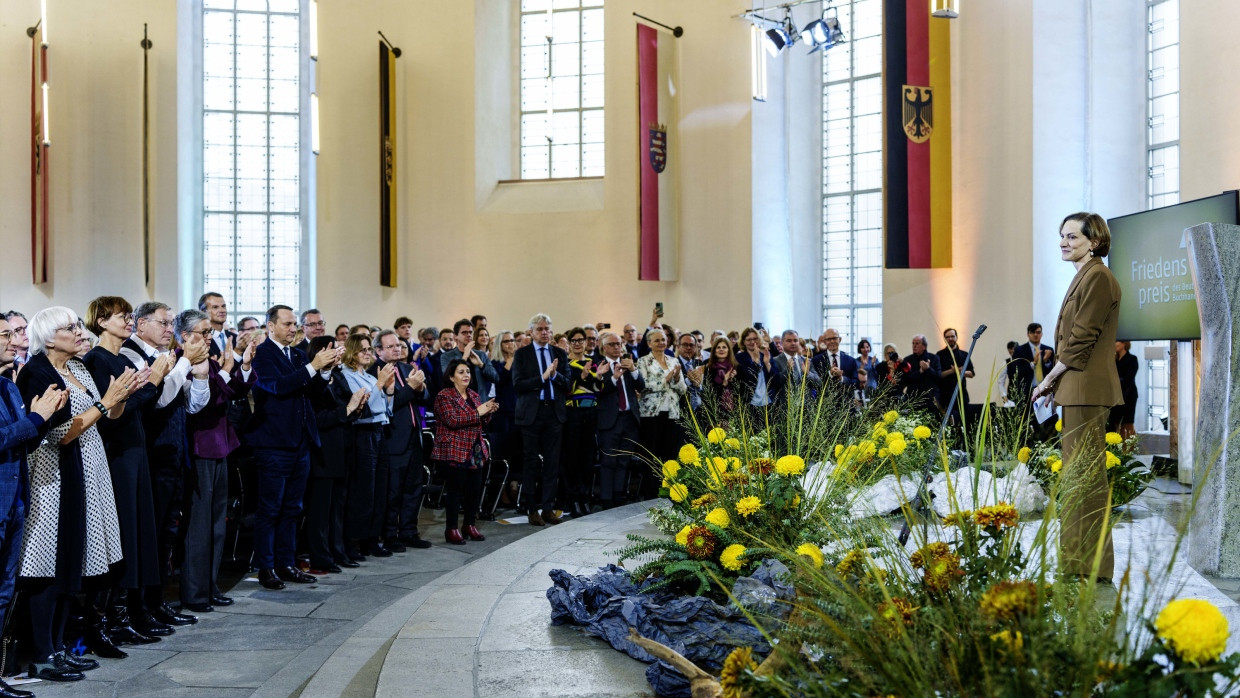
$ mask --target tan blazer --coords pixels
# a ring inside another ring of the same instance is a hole
[[[1055,340],[1058,359],[1070,369],[1062,374],[1054,391],[1055,402],[1061,406],[1113,406],[1124,402],[1114,356],[1114,346],[1118,325],[1121,290],[1112,273],[1098,258],[1092,258],[1077,272],[1066,293],[1056,326]]]

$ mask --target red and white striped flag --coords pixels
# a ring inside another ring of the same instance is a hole
[[[638,164],[640,175],[639,200],[639,280],[671,281],[678,279],[678,257],[677,253],[679,217],[678,182],[678,71],[674,36],[638,22],[637,26],[639,138]]]

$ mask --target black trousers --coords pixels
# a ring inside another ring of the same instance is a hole
[[[185,467],[179,457],[170,462],[151,460],[149,464],[151,476],[151,485],[154,507],[154,520],[158,538],[159,554],[159,570],[162,582],[167,582],[172,572],[174,550],[178,541],[177,525],[181,515],[182,488]],[[148,607],[157,607],[163,603],[162,585],[147,586],[146,597]]]
[[[534,424],[521,426],[524,452],[524,466],[521,504],[531,512],[539,510],[550,511],[554,506],[557,493],[563,425],[557,419],[554,405],[549,402],[543,402],[539,406]]]
[[[659,463],[677,458],[684,432],[677,422],[669,417],[667,412],[661,412],[655,415],[643,416],[641,420],[640,435],[642,446],[654,455]],[[651,473],[643,473],[640,496],[647,500],[657,495],[660,480]]]
[[[457,529],[458,515],[463,510],[464,526],[474,525],[480,508],[481,489],[484,473],[484,468],[466,469],[463,464],[445,464],[447,495],[445,507],[445,529]]]
[[[69,613],[70,595],[63,592],[53,579],[40,579],[32,582],[28,599],[32,630],[32,655],[35,662],[43,662],[64,646],[63,636]]]
[[[381,425],[356,425],[354,429],[354,468],[349,479],[345,528],[345,537],[356,540],[372,540],[380,537],[386,517],[389,470],[389,460],[382,438]]]
[[[602,459],[600,472],[601,488],[600,498],[607,503],[612,503],[626,495],[625,486],[629,464],[633,454],[638,452],[639,428],[637,418],[630,412],[619,413],[613,427],[609,429],[599,429],[598,434],[599,443],[602,450]]]
[[[390,484],[388,491],[386,521],[383,534],[386,539],[399,538],[413,538],[418,536],[418,522],[425,483],[425,471],[423,466],[422,451],[420,444],[415,443],[413,449],[404,453],[389,456],[390,470]]]
[[[181,568],[180,583],[180,599],[182,604],[208,604],[213,594],[220,594],[217,578],[224,548],[228,494],[228,465],[225,459],[196,458],[192,469],[186,472],[185,481],[186,500],[183,524],[184,532],[184,557]]]
[[[591,468],[594,464],[597,447],[597,407],[589,407],[569,407],[562,442],[561,468],[563,483],[560,489],[560,498],[563,503],[586,502],[591,496],[587,489],[590,485]]]
[[[346,490],[346,479],[342,477],[311,477],[307,488],[305,526],[306,543],[312,565],[320,569],[336,561],[348,559],[344,543],[344,529]]]

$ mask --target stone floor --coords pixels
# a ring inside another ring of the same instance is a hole
[[[629,532],[654,533],[645,516],[646,504],[634,504],[539,530],[525,525],[484,524],[487,541],[459,547],[437,543],[433,548],[370,561],[355,574],[327,575],[316,584],[276,591],[263,590],[252,577],[237,582],[228,592],[238,600],[234,606],[201,616],[201,622],[148,649],[127,648],[129,660],[108,661],[78,684],[31,684],[40,696],[479,696],[650,696],[643,665],[571,627],[550,627],[546,592],[553,567],[583,574],[611,561]],[[1175,481],[1161,477],[1126,510],[1127,518],[1115,527],[1117,567],[1137,571],[1158,569],[1169,553],[1192,495]],[[1235,629],[1240,627],[1240,579],[1207,579],[1188,568],[1181,558],[1162,585],[1162,593],[1207,598],[1221,607]],[[442,530],[442,512],[426,512],[424,531]],[[1235,633],[1230,650],[1240,649],[1240,633]]]

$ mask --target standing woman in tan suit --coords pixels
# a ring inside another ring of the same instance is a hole
[[[1077,271],[1062,304],[1055,334],[1058,362],[1031,394],[1033,399],[1053,394],[1055,403],[1063,408],[1062,452],[1064,464],[1060,564],[1061,572],[1109,583],[1114,569],[1112,538],[1107,522],[1109,510],[1109,489],[1105,463],[1105,424],[1111,407],[1123,401],[1113,350],[1117,330],[1121,292],[1115,277],[1100,259],[1109,253],[1111,237],[1107,224],[1098,214],[1081,212],[1067,216],[1060,227],[1061,258],[1074,264]],[[1096,572],[1093,565],[1101,547]]]

